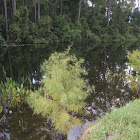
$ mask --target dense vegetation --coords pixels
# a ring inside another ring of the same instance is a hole
[[[125,42],[123,41],[134,42],[140,40],[140,11],[135,6],[136,0],[126,1],[122,0],[70,0],[56,0],[58,1],[50,0],[11,0],[13,1],[6,0],[2,0],[0,3],[0,44],[5,44],[5,41],[18,44],[21,43],[46,43],[58,45],[56,44],[61,43],[69,43],[73,42],[78,43],[84,42],[82,43],[105,42]]]

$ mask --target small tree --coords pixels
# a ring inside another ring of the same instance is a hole
[[[88,94],[85,89],[87,88],[86,82],[82,77],[82,75],[86,75],[87,73],[80,65],[84,62],[83,59],[78,60],[75,56],[71,55],[69,55],[69,48],[66,52],[62,53],[56,53],[52,54],[50,58],[44,62],[42,66],[42,71],[44,72],[45,78],[41,80],[43,84],[42,89],[37,91],[37,95],[36,93],[32,93],[29,97],[27,101],[29,105],[34,111],[35,113],[43,115],[44,117],[48,117],[51,120],[55,127],[55,129],[65,134],[66,134],[69,129],[73,128],[74,124],[79,124],[82,122],[78,118],[72,115],[73,114],[77,114],[82,113],[84,109],[86,104],[84,101],[88,95]]]

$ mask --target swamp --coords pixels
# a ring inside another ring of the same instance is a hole
[[[0,0],[0,140],[79,140],[95,140],[112,139],[117,140],[117,138],[128,140],[128,138],[135,140],[140,139],[139,122],[140,115],[139,112],[140,108],[139,104],[140,90],[140,0]],[[131,125],[130,132],[136,132],[125,138],[125,127]],[[91,133],[84,137],[89,128]],[[99,131],[94,131],[96,125]]]
[[[71,52],[77,54],[77,57],[81,57],[85,59],[84,66],[88,71],[88,75],[86,75],[86,79],[88,79],[88,85],[95,85],[95,88],[86,100],[86,108],[90,114],[83,116],[85,125],[89,124],[94,121],[98,118],[104,115],[108,112],[112,110],[116,107],[120,107],[125,105],[134,99],[138,98],[137,94],[130,89],[130,82],[126,79],[122,78],[127,74],[132,74],[133,70],[128,63],[127,52],[129,48],[130,50],[135,49],[136,45],[133,45],[129,47],[123,46],[118,46],[114,44],[105,47],[104,45],[98,46],[92,46],[93,49],[87,50],[85,53],[85,47],[82,48],[72,49]],[[24,77],[28,76],[28,80],[32,82],[32,89],[35,90],[39,87],[42,75],[40,71],[40,65],[49,57],[52,52],[49,47],[44,45],[40,45],[30,46],[24,45],[22,46],[12,46],[9,50],[5,50],[1,60],[0,67],[1,73],[3,73],[0,78],[1,80],[5,79],[3,69],[6,73],[6,77],[12,77],[15,81],[22,82]],[[42,139],[65,139],[62,135],[54,131],[54,127],[49,120],[39,115],[33,114],[33,111],[26,105],[21,108],[22,109],[14,110],[9,109],[1,122],[0,126],[0,133],[1,139],[8,139],[6,140],[15,139],[20,140],[31,139],[35,140]],[[83,131],[84,124],[83,126],[75,126],[74,130],[70,130],[68,133],[68,138],[75,139],[79,137]],[[113,76],[109,79],[108,73]],[[5,113],[2,113],[1,115],[1,116]]]

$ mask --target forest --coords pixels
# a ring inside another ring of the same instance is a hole
[[[39,44],[41,43],[59,45],[57,44],[74,43],[80,43],[84,44],[88,43],[115,42],[136,42],[140,40],[140,16],[139,5],[136,6],[136,0],[74,0],[21,0],[0,0],[0,44],[10,43],[13,44]]]

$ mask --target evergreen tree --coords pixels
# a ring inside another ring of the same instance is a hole
[[[9,39],[10,42],[15,43],[54,43],[54,44],[59,42],[68,43],[74,42],[75,43],[80,42],[84,43],[89,42],[93,43],[100,42],[100,37],[103,42],[120,41],[127,41],[134,42],[138,41],[140,37],[139,33],[140,27],[139,17],[140,13],[139,8],[135,7],[136,0],[127,1],[125,0],[91,0],[87,1],[79,0],[45,0],[2,0],[0,3],[0,14],[5,17],[5,22],[1,23],[5,26],[5,32],[0,33],[0,39],[2,43],[5,38],[5,40]],[[28,11],[28,22],[24,23],[24,28],[22,23],[17,24],[14,19],[16,12],[17,16],[21,17],[21,10],[24,6],[24,12]],[[41,26],[40,27],[42,20],[43,22],[48,19],[43,17],[49,17],[52,21],[50,31],[44,38],[44,34],[46,34],[45,29],[49,25]],[[64,16],[66,23],[61,24],[63,26],[56,25],[56,20],[62,21],[61,20]],[[83,19],[85,19],[85,23],[88,25],[88,30],[82,23]],[[86,35],[81,34],[85,29]],[[40,32],[34,32],[33,30],[37,31],[39,27]],[[44,32],[41,31],[45,30]]]

